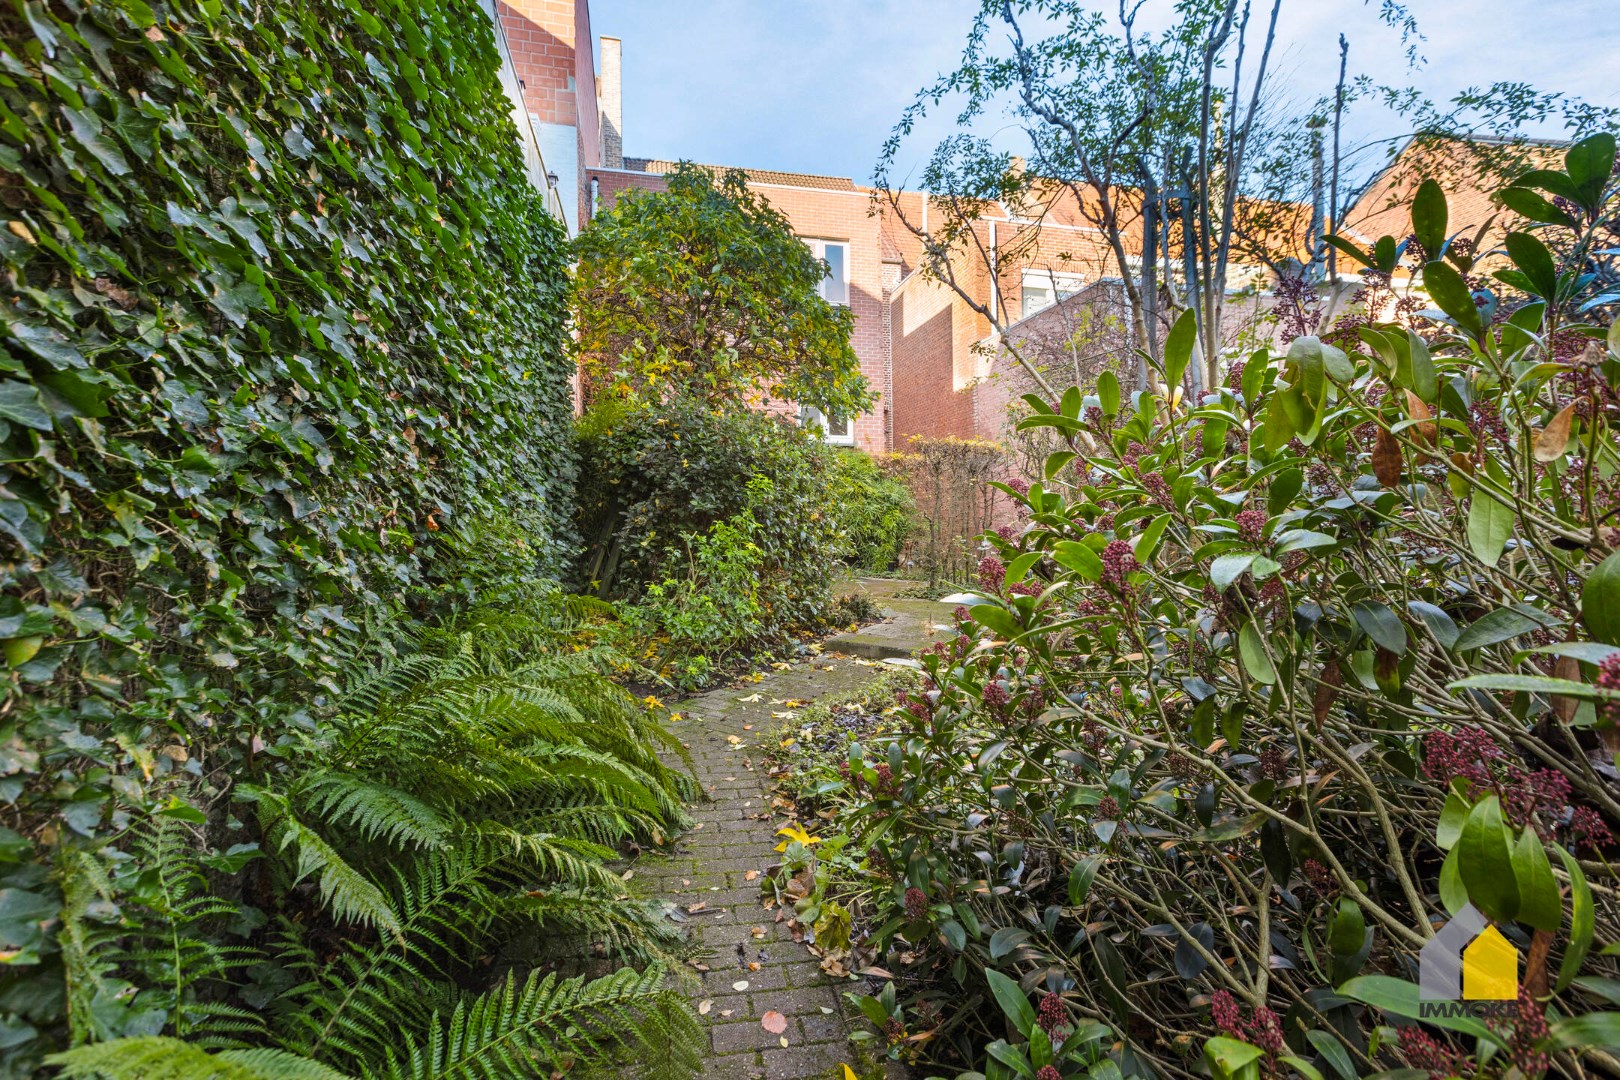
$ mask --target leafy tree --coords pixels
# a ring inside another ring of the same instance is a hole
[[[834,415],[850,416],[869,408],[872,400],[849,340],[854,318],[848,308],[829,303],[818,291],[829,270],[794,234],[787,219],[747,186],[745,175],[737,169],[718,174],[684,162],[668,178],[667,192],[625,194],[612,209],[598,215],[576,241],[579,266],[576,282],[576,307],[582,372],[591,396],[611,394],[657,401],[688,394],[713,405],[734,405],[768,399],[797,401]]]

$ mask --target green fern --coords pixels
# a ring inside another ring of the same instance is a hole
[[[661,962],[685,956],[684,934],[651,903],[631,897],[607,864],[626,841],[660,843],[684,821],[684,803],[699,793],[691,776],[668,765],[686,752],[606,671],[615,661],[605,648],[573,649],[570,635],[606,616],[599,602],[545,595],[523,613],[483,609],[385,651],[382,664],[357,657],[315,712],[315,728],[278,748],[271,773],[235,787],[237,799],[254,804],[264,852],[261,884],[281,896],[285,913],[257,951],[221,943],[208,933],[237,910],[212,896],[191,854],[197,839],[173,821],[155,824],[138,855],[155,870],[141,905],[151,916],[128,949],[101,954],[94,931],[80,919],[65,930],[64,954],[74,975],[69,1008],[86,1017],[102,982],[129,971],[162,1002],[175,1038],[128,1039],[80,1047],[55,1059],[66,1076],[276,1078],[295,1080],[528,1077],[570,1061],[587,1066],[654,1061],[657,1075],[690,1076],[697,1063],[697,1024]],[[481,963],[501,942],[538,930],[545,939],[583,939],[650,967],[588,982],[531,974],[475,996],[461,988],[481,978]],[[233,974],[257,959],[283,980],[267,1010],[247,1010],[229,992]],[[61,878],[79,915],[110,888],[92,861]]]
[[[47,1058],[46,1063],[59,1067],[64,1080],[235,1080],[351,1080],[345,1074],[313,1061],[275,1049],[228,1050],[212,1054],[196,1044],[174,1037],[150,1036],[119,1039],[76,1048]]]
[[[458,1005],[448,1018],[437,1018],[426,1039],[408,1038],[400,1053],[390,1052],[386,1069],[379,1072],[389,1080],[494,1080],[543,1074],[577,1058],[600,1063],[618,1061],[647,1077],[691,1077],[701,1059],[701,1030],[680,993],[665,986],[667,972],[655,965],[642,974],[628,969],[588,982],[581,978],[559,980],[555,974],[532,973],[521,985],[511,977],[499,988]]]
[[[349,863],[322,835],[299,820],[286,798],[272,791],[243,786],[243,794],[257,802],[262,827],[272,849],[281,853],[291,849],[296,857],[294,881],[314,875],[317,879],[321,898],[337,918],[377,928],[398,941],[402,936],[400,921],[380,887]]]
[[[238,914],[236,907],[213,896],[193,855],[196,843],[185,825],[173,817],[158,816],[138,831],[135,853],[146,870],[129,899],[132,912],[138,913],[131,943],[114,954],[120,967],[139,970],[151,987],[144,993],[167,1012],[174,1032],[213,1047],[238,1047],[264,1029],[257,1014],[216,999],[233,976],[259,958],[246,946],[222,944],[214,930]]]

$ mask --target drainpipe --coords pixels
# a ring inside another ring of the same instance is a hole
[[[997,242],[997,222],[993,219],[989,219],[989,251],[990,289],[989,306],[992,323],[999,318],[998,310],[999,288],[999,272]]]
[[[592,176],[590,182],[590,213],[593,220],[599,209],[599,178]]]

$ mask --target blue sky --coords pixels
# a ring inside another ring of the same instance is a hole
[[[593,30],[623,39],[626,154],[869,178],[883,140],[915,91],[956,61],[978,0],[591,0]],[[1277,70],[1291,93],[1303,100],[1331,90],[1336,65],[1335,40],[1341,28],[1351,37],[1351,71],[1362,70],[1382,81],[1413,85],[1436,97],[1499,79],[1521,80],[1620,107],[1620,21],[1613,17],[1613,0],[1408,0],[1426,40],[1419,45],[1428,62],[1416,72],[1408,69],[1394,31],[1381,27],[1361,0],[1286,0],[1279,25]],[[1358,140],[1398,134],[1398,128],[1372,115],[1359,121]],[[920,159],[949,126],[942,117],[914,144],[913,161]],[[1168,11],[1170,0],[1148,0],[1148,10]],[[989,135],[1002,121],[998,119],[979,131]]]

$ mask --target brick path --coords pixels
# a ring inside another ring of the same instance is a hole
[[[779,857],[774,851],[779,820],[770,807],[769,785],[759,743],[776,737],[785,722],[771,714],[789,711],[783,702],[851,691],[873,678],[878,670],[842,657],[819,657],[812,663],[773,673],[759,683],[710,692],[670,707],[682,717],[668,725],[692,751],[696,774],[712,800],[693,808],[697,826],[678,841],[671,855],[648,855],[634,862],[633,882],[641,892],[673,901],[685,915],[709,967],[693,997],[708,1028],[712,1056],[701,1075],[714,1080],[775,1080],[836,1075],[840,1062],[853,1062],[840,992],[850,987],[821,973],[818,962],[761,903],[760,878]],[[788,1024],[780,1036],[760,1025],[767,1010],[783,1014]]]

